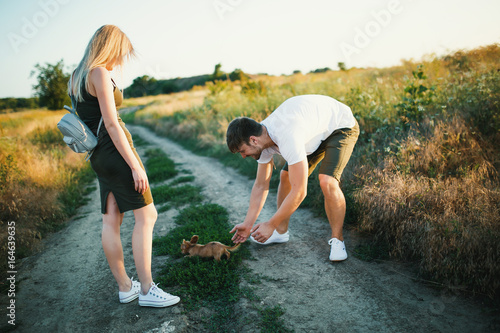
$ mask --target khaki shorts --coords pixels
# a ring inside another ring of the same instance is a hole
[[[341,177],[342,173],[350,158],[354,147],[357,141],[359,134],[359,126],[357,122],[353,128],[345,128],[334,131],[328,138],[323,141],[315,152],[307,156],[309,169],[308,176],[312,173],[318,164],[323,161],[318,172],[321,174],[331,175],[339,181]],[[288,164],[286,163],[282,170],[288,171]]]

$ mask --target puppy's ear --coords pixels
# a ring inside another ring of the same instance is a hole
[[[197,235],[193,235],[190,241],[190,243],[195,244],[198,242],[199,237]]]

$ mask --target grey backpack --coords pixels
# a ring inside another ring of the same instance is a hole
[[[76,112],[75,108],[71,107],[65,106],[63,107],[71,113],[64,115],[57,125],[58,128],[64,136],[63,139],[70,149],[77,153],[87,153],[85,160],[89,160],[97,144],[99,132],[103,121],[102,117],[101,117],[98,128],[96,137],[84,122],[79,117]],[[76,104],[72,96],[72,106]]]

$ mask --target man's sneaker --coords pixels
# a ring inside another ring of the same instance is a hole
[[[274,243],[283,243],[288,242],[289,238],[289,233],[288,231],[283,234],[279,234],[275,229],[273,233],[269,238],[269,239],[262,243],[257,241],[251,236],[250,235],[250,240],[255,243],[257,244],[264,245],[268,245]]]
[[[180,301],[180,297],[172,295],[165,292],[161,289],[153,282],[146,296],[139,292],[139,306],[160,307],[165,307],[170,306],[176,304]]]
[[[331,247],[330,256],[329,257],[330,261],[342,261],[346,259],[347,259],[347,253],[346,251],[344,242],[336,238],[333,238],[328,241],[328,244],[332,246]]]
[[[139,281],[135,281],[131,278],[132,285],[130,291],[127,292],[123,292],[119,291],[119,297],[120,303],[128,303],[138,298],[139,296],[140,289],[141,285]]]

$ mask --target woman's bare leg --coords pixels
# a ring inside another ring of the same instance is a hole
[[[103,214],[102,241],[103,249],[112,273],[119,286],[119,290],[125,292],[131,290],[131,281],[125,270],[123,251],[120,236],[120,227],[122,223],[124,215],[119,210],[113,193],[109,193],[106,203],[106,214]]]
[[[132,246],[135,264],[141,287],[142,294],[146,294],[151,286],[152,279],[151,266],[152,248],[153,230],[157,217],[157,212],[153,203],[152,203],[140,209],[134,210],[135,222],[132,238]]]

